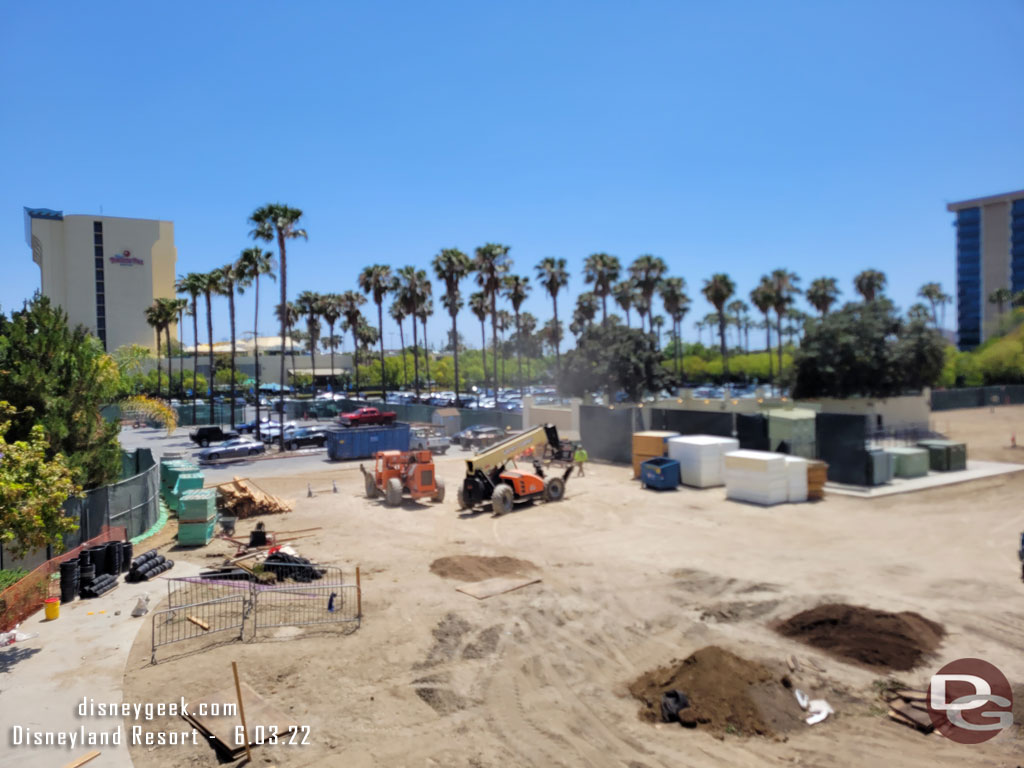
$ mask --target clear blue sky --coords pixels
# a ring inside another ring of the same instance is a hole
[[[573,272],[566,309],[583,288],[581,265],[588,253],[606,250],[627,262],[642,252],[660,255],[686,282],[695,303],[685,329],[710,309],[698,292],[704,278],[716,270],[731,273],[744,298],[763,272],[785,265],[803,277],[836,276],[849,297],[851,275],[870,266],[888,272],[891,296],[905,309],[924,281],[937,280],[955,294],[953,230],[945,202],[1024,187],[1024,8],[1023,1],[929,2],[686,2],[346,3],[340,2],[12,3],[0,10],[0,259],[0,306],[8,311],[39,287],[39,274],[24,240],[22,205],[174,220],[179,273],[218,267],[248,245],[246,218],[257,205],[278,200],[303,208],[310,240],[289,250],[289,292],[349,290],[360,267],[375,262],[423,266],[441,247],[473,248],[489,240],[510,244],[515,270],[529,274],[544,255],[564,256]],[[550,305],[537,290],[525,308],[546,320]],[[468,314],[459,319],[469,343],[479,343],[478,327]],[[226,299],[214,311],[220,338],[226,336]],[[436,314],[430,340],[441,342],[446,320]],[[262,327],[271,327],[269,300]]]

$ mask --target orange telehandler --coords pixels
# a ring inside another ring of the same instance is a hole
[[[444,481],[436,476],[432,453],[428,450],[412,451],[388,450],[375,453],[375,463],[373,472],[368,471],[360,464],[360,469],[363,474],[366,497],[372,499],[383,496],[385,505],[392,507],[398,506],[406,495],[413,499],[429,498],[435,502],[442,502],[445,495]]]

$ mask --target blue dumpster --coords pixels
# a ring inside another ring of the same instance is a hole
[[[641,463],[640,479],[643,486],[659,490],[674,489],[680,484],[680,466],[678,461],[665,457],[655,457]]]
[[[407,451],[409,447],[410,427],[405,422],[387,426],[338,428],[328,431],[327,453],[331,460],[346,460],[371,457],[378,451],[391,450]]]

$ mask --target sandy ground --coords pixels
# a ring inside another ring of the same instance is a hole
[[[282,766],[619,766],[628,768],[790,765],[815,766],[1017,766],[1024,751],[1024,687],[1019,688],[1017,726],[981,746],[958,746],[938,736],[925,737],[887,720],[871,685],[885,674],[840,662],[776,634],[770,624],[821,602],[845,602],[894,611],[912,610],[945,625],[948,634],[937,655],[899,678],[922,688],[943,663],[968,655],[990,660],[1015,684],[1024,683],[1024,591],[1015,549],[1024,525],[1024,473],[871,501],[833,496],[820,503],[765,508],[725,501],[724,490],[641,491],[626,467],[597,464],[570,481],[565,502],[525,507],[505,517],[459,517],[452,495],[443,505],[409,503],[393,510],[362,498],[362,479],[353,468],[310,476],[265,478],[262,487],[296,500],[296,511],[285,518],[264,518],[272,530],[324,526],[316,537],[295,542],[301,554],[323,563],[362,569],[364,622],[353,634],[279,632],[276,639],[223,643],[185,655],[165,648],[157,665],[150,665],[149,623],[139,634],[126,669],[125,701],[195,700],[232,684],[230,661],[238,661],[245,681],[311,733],[309,746],[265,745],[254,750],[256,764]],[[710,734],[642,722],[626,688],[640,673],[711,644],[775,665],[795,653],[803,669],[796,682],[811,694],[830,700],[837,712],[833,719],[774,740]],[[480,602],[454,590],[461,583],[430,573],[434,558],[459,555],[509,556],[535,563],[542,583]],[[936,425],[968,443],[971,458],[1024,462],[1024,450],[1007,449],[1013,422],[1024,424],[1024,408],[937,413]],[[132,748],[135,765],[159,768],[218,764],[212,749],[205,746]],[[217,541],[206,548],[171,555],[208,564],[228,548]],[[464,469],[455,456],[437,464],[451,491]],[[305,498],[306,483],[327,491],[333,478],[342,492]],[[182,728],[182,721],[164,718],[146,725],[153,730]]]

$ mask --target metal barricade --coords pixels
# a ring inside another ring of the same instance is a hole
[[[220,632],[238,630],[238,640],[244,639],[244,626],[249,598],[245,593],[192,604],[186,604],[154,612],[152,622],[152,644],[151,663],[156,664],[156,653],[158,648],[176,643],[208,637]]]
[[[344,584],[341,568],[314,565],[304,566],[286,566],[286,571],[279,571],[279,581],[274,584],[254,584],[254,627],[257,635],[260,629],[288,626],[305,626],[359,622],[361,611],[360,589],[357,570],[357,584]]]

